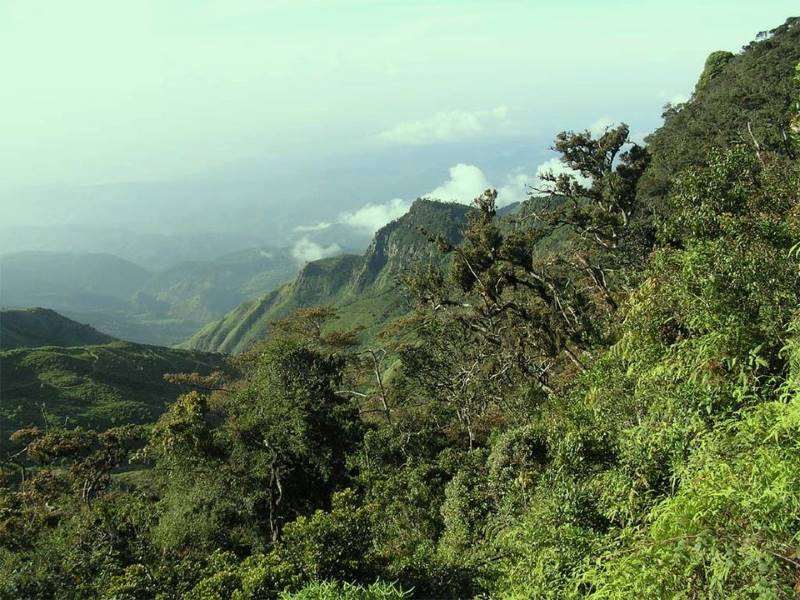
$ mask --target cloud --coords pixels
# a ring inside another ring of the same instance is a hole
[[[261,257],[268,259],[273,259],[274,257],[274,253],[263,250],[259,250],[261,251],[259,253]]]
[[[641,146],[646,146],[645,138],[649,135],[649,132],[643,131],[638,131],[630,134],[628,139],[632,142]]]
[[[383,204],[374,204],[370,203],[355,212],[351,212],[342,213],[339,217],[339,222],[355,228],[362,229],[370,232],[374,232],[387,223],[398,218],[407,212],[411,204],[407,201],[399,198],[395,198]]]
[[[305,263],[334,255],[342,252],[341,247],[337,244],[332,244],[328,246],[323,246],[312,241],[308,237],[303,237],[296,241],[292,250],[292,255],[299,263]]]
[[[608,129],[618,124],[612,119],[608,117],[601,117],[590,126],[589,130],[594,137],[598,137],[604,133]]]
[[[542,163],[537,167],[536,174],[536,181],[535,186],[543,190],[552,188],[552,183],[543,180],[542,178],[545,174],[550,173],[557,176],[560,174],[566,174],[574,176],[582,185],[587,186],[591,185],[591,179],[584,177],[578,172],[564,164],[559,158],[555,157]]]
[[[420,197],[449,202],[457,202],[463,204],[470,204],[486,190],[495,187],[480,168],[474,165],[459,163],[449,168],[449,178],[435,189]],[[411,207],[411,202],[401,198],[396,198],[384,203],[369,203],[356,211],[341,213],[333,224],[342,224],[371,233],[373,233],[388,223],[403,216]],[[566,168],[555,158],[541,165],[534,175],[518,169],[507,176],[503,185],[497,188],[498,194],[497,203],[499,207],[526,200],[533,188],[541,184],[540,174],[549,168],[562,173]],[[340,251],[339,246],[321,247],[304,236],[295,246],[295,258],[302,249],[302,256],[317,254],[321,257]],[[294,231],[311,232],[327,228],[332,223],[322,223],[315,225],[294,227]]]
[[[424,195],[424,197],[445,201],[453,201],[465,204],[469,204],[484,191],[492,186],[481,169],[476,166],[459,163],[449,169],[449,179],[434,190]]]
[[[473,137],[508,125],[508,119],[509,109],[504,106],[499,106],[489,110],[477,111],[456,111],[440,112],[426,119],[401,123],[392,128],[378,134],[378,139],[386,143],[401,145],[421,145],[439,142],[452,142]]]
[[[532,188],[538,184],[539,180],[536,176],[518,170],[517,172],[510,174],[507,178],[506,184],[497,189],[498,192],[497,205],[501,207],[517,202],[521,202],[527,199]]]
[[[322,222],[312,225],[299,225],[293,228],[293,232],[311,232],[323,230],[331,227],[332,223],[326,222]]]
[[[684,104],[690,100],[690,96],[685,93],[677,93],[673,90],[670,91],[661,89],[656,96],[667,105],[674,106]]]

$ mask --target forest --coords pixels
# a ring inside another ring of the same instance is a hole
[[[792,18],[735,53],[712,53],[688,101],[665,107],[663,126],[637,144],[624,123],[599,132],[564,130],[552,143],[567,171],[551,174],[515,211],[500,211],[492,188],[476,198],[456,236],[453,222],[414,222],[415,245],[423,240],[431,260],[409,262],[391,275],[399,287],[380,288],[382,301],[396,288],[408,310],[394,311],[381,328],[353,320],[331,292],[323,303],[276,315],[267,332],[235,356],[203,355],[204,371],[153,369],[154,385],[175,393],[174,401],[131,422],[40,419],[30,410],[5,437],[0,472],[0,598],[244,600],[248,599],[575,598],[789,599],[800,592],[800,46],[800,18]],[[196,358],[176,350],[159,358],[185,368]]]

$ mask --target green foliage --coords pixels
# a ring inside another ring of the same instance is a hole
[[[401,600],[412,595],[408,592],[404,592],[394,584],[378,582],[365,587],[347,583],[341,584],[332,582],[313,583],[295,593],[285,593],[280,596],[281,600]]]
[[[51,346],[75,346],[105,344],[113,341],[112,337],[99,332],[87,325],[83,325],[66,318],[49,309],[37,308],[24,310],[0,310],[0,349],[8,349],[20,347]]]
[[[318,580],[337,579],[347,581],[360,581],[372,575],[377,570],[370,562],[371,539],[372,535],[369,510],[361,504],[352,489],[333,494],[331,509],[327,512],[318,509],[310,517],[301,516],[285,526],[277,553],[305,580]]]
[[[41,428],[80,425],[86,427],[102,429],[116,425],[132,423],[139,424],[154,421],[181,390],[181,386],[165,381],[164,374],[175,372],[199,372],[205,374],[224,367],[222,356],[199,352],[178,350],[118,342],[98,346],[24,348],[0,352],[2,375],[0,382],[0,449],[6,447],[8,435],[18,428],[35,425]]]
[[[742,142],[754,149],[754,142],[763,150],[790,154],[786,133],[793,105],[796,101],[796,88],[793,80],[795,68],[800,60],[800,29],[794,16],[762,38],[746,46],[745,51],[727,59],[718,53],[712,54],[695,93],[687,103],[665,108],[664,125],[647,138],[647,146],[653,158],[653,163],[644,179],[642,192],[657,211],[659,201],[669,193],[675,175],[687,167],[704,164],[711,150]]]
[[[233,548],[262,548],[276,539],[284,523],[298,515],[325,504],[331,492],[345,476],[345,454],[359,438],[355,412],[334,392],[340,376],[341,362],[288,342],[275,342],[261,350],[251,372],[234,393],[213,405],[202,395],[196,392],[183,396],[155,425],[146,456],[156,460],[158,473],[165,487],[160,503],[161,513],[158,534],[164,546],[174,548],[189,545],[199,550],[221,546]]]
[[[369,598],[793,598],[799,593],[800,555],[800,165],[792,149],[769,135],[767,124],[789,127],[781,78],[796,53],[797,20],[791,20],[738,55],[715,54],[687,106],[671,108],[649,151],[628,143],[625,125],[600,133],[562,133],[555,143],[566,164],[591,179],[587,182],[565,175],[550,178],[554,196],[533,198],[509,215],[499,216],[489,189],[470,211],[418,201],[411,215],[382,230],[368,256],[314,262],[293,282],[234,326],[233,345],[259,317],[323,298],[334,304],[306,308],[274,324],[273,339],[235,358],[231,373],[172,375],[170,382],[195,389],[178,397],[149,430],[118,426],[102,431],[30,421],[12,436],[13,449],[0,471],[0,598],[290,599]],[[402,275],[417,306],[372,345],[358,347],[352,307],[371,302],[377,289],[397,298],[392,275]],[[45,369],[55,351],[69,357],[118,345],[19,353],[65,385],[80,369]],[[698,134],[729,116],[728,130],[698,141]],[[431,259],[412,273],[400,268],[420,254]],[[447,216],[424,234],[417,219]],[[780,81],[773,98],[753,85]],[[743,119],[765,119],[737,138]],[[730,115],[733,100],[743,101],[743,114]],[[349,309],[339,294],[353,294]],[[143,434],[148,444],[133,454]],[[671,155],[688,144],[685,157]]]
[[[795,597],[797,568],[797,532],[800,528],[800,481],[798,435],[800,404],[796,396],[789,403],[769,402],[749,411],[742,418],[721,422],[703,441],[682,472],[683,484],[679,492],[653,509],[648,519],[651,524],[642,530],[624,531],[625,547],[602,557],[585,578],[595,598],[626,598],[635,593],[657,598],[708,598]]]

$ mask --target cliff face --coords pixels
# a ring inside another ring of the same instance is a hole
[[[354,286],[356,290],[363,290],[376,285],[384,287],[395,284],[396,277],[409,267],[417,262],[435,260],[438,252],[428,239],[424,232],[445,237],[451,244],[458,244],[462,238],[462,230],[469,208],[459,204],[450,204],[421,199],[415,202],[407,214],[384,227],[376,233],[364,256],[360,270],[355,275]]]
[[[323,304],[332,304],[340,311],[339,323],[344,326],[360,326],[373,331],[409,309],[397,281],[401,274],[415,264],[438,260],[439,254],[421,230],[444,237],[454,244],[460,242],[468,207],[418,199],[407,214],[379,229],[363,256],[346,255],[309,262],[294,280],[256,300],[242,304],[219,321],[206,326],[185,343],[184,347],[214,351],[236,353],[268,335],[270,323],[299,308]]]

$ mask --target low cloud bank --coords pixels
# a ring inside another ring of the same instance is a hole
[[[339,217],[339,222],[350,226],[359,229],[373,233],[386,224],[400,217],[409,210],[411,203],[404,199],[396,198],[382,204],[377,204],[369,203],[360,209],[352,213],[348,212],[342,213]]]
[[[292,256],[300,263],[305,263],[342,253],[341,247],[337,244],[333,244],[326,246],[316,243],[305,236],[296,241],[292,249]]]
[[[548,174],[568,174],[587,187],[592,181],[563,163],[557,156],[540,163],[533,172],[522,169],[512,170],[501,182],[492,182],[477,165],[458,163],[449,168],[447,179],[434,189],[420,197],[443,201],[470,204],[487,189],[496,188],[498,193],[497,203],[500,207],[524,201],[532,195],[550,190],[552,184],[543,178]],[[503,106],[489,111],[441,113],[427,120],[402,124],[381,134],[381,138],[399,143],[426,143],[430,141],[442,141],[472,132],[479,132],[488,121],[498,123],[506,120],[508,110]],[[368,203],[356,211],[341,213],[333,224],[344,224],[364,232],[373,233],[388,223],[404,215],[413,203],[409,199],[395,198],[384,203]],[[597,138],[618,123],[609,117],[601,117],[587,128]],[[323,248],[304,237],[306,253],[320,252],[329,256],[331,246]],[[298,232],[311,232],[329,228],[333,223],[323,222],[315,225],[305,225],[294,228]]]

